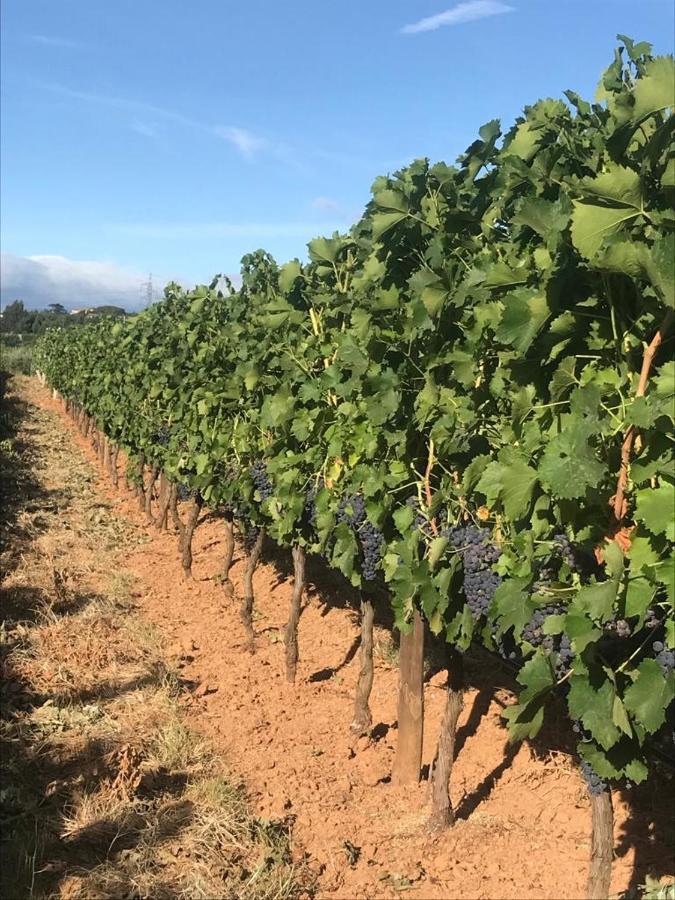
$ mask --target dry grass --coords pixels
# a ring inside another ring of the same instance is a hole
[[[144,539],[93,494],[93,473],[63,433],[56,417],[16,401],[5,424],[15,429],[9,453],[5,453],[0,474],[18,485],[3,512],[3,622],[0,628],[0,660],[3,678],[1,735],[4,745],[0,769],[0,823],[3,835],[3,897],[126,898],[233,898],[281,900],[310,893],[304,864],[292,860],[290,822],[270,822],[251,817],[242,787],[203,740],[187,729],[180,716],[181,679],[165,665],[155,630],[135,614],[132,603],[133,578],[121,565],[123,549]],[[30,398],[30,382],[18,383],[23,396]]]

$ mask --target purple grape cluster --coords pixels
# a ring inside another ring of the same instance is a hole
[[[362,563],[362,576],[368,581],[376,578],[385,545],[384,537],[377,527],[368,520],[363,496],[359,494],[347,494],[340,501],[337,514],[337,521],[348,525],[356,534],[360,544]]]
[[[247,525],[243,531],[242,539],[246,552],[250,554],[255,545],[260,533],[260,527],[253,525]]]
[[[655,641],[652,645],[655,660],[661,669],[664,676],[668,676],[675,666],[675,651],[669,649],[660,641]]]
[[[569,671],[573,655],[570,638],[564,633],[556,635],[547,635],[544,631],[544,624],[549,617],[562,614],[565,608],[561,603],[549,603],[544,606],[537,608],[533,613],[532,617],[523,630],[523,638],[535,647],[541,647],[547,651],[557,653],[557,660],[555,666],[556,677],[561,678]]]
[[[337,519],[338,523],[345,523],[354,530],[358,530],[366,518],[365,500],[361,494],[347,494],[340,499],[337,515]]]
[[[540,567],[535,581],[533,585],[534,592],[543,592],[551,585],[558,575],[560,567],[560,562],[556,560],[550,560]]]
[[[464,574],[464,594],[473,618],[477,620],[486,613],[502,578],[491,569],[501,556],[501,551],[490,540],[489,532],[473,525],[457,525],[443,530],[442,535],[448,537],[450,545],[462,555]]]
[[[362,554],[362,573],[365,580],[371,580],[375,579],[383,553],[385,542],[384,537],[377,527],[369,521],[365,521],[361,527],[358,533]]]
[[[602,793],[606,790],[607,785],[595,772],[589,763],[585,759],[581,759],[580,764],[582,775],[586,783],[588,790],[591,795],[598,795]]]
[[[170,432],[168,426],[164,424],[150,437],[153,444],[163,447],[167,447],[170,440]]]
[[[594,556],[585,551],[580,547],[572,545],[568,537],[563,533],[556,533],[553,538],[555,547],[555,551],[569,567],[570,571],[579,575],[581,580],[585,582],[593,575],[597,576],[601,574],[601,570]]]
[[[273,489],[272,484],[267,473],[267,468],[266,463],[262,460],[256,460],[250,468],[250,472],[254,487],[260,496],[261,501],[265,501],[271,497],[273,493]]]
[[[196,498],[199,492],[195,489],[191,489],[186,483],[177,483],[177,498],[181,503]]]

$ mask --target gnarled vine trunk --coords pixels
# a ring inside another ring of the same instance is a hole
[[[397,748],[393,774],[395,780],[401,784],[418,782],[420,778],[422,751],[424,716],[423,674],[424,668],[424,623],[419,612],[415,610],[411,630],[408,634],[401,633],[399,660],[400,679],[399,684],[398,715],[398,733]]]
[[[171,489],[171,487],[163,470],[161,470],[159,478],[159,506],[158,515],[156,521],[157,526],[160,531],[167,531]]]
[[[192,539],[203,504],[203,499],[199,493],[193,499],[188,515],[187,521],[185,525],[181,543],[182,559],[182,567],[186,578],[192,578],[192,573],[191,569],[192,563]]]
[[[591,852],[590,865],[587,886],[587,900],[607,900],[610,889],[614,837],[613,836],[613,811],[611,791],[607,786],[602,792],[591,796],[592,824]]]
[[[224,521],[225,527],[225,546],[222,570],[221,574],[223,587],[228,597],[233,597],[234,593],[234,588],[230,578],[230,571],[234,555],[235,546],[234,533],[234,520],[231,513],[226,513]]]
[[[144,509],[147,522],[150,523],[154,522],[154,518],[152,512],[152,503],[155,483],[156,483],[159,472],[159,464],[154,462],[151,468],[149,484],[146,489]]]
[[[139,456],[138,469],[138,493],[139,509],[144,512],[145,508],[145,455],[142,451]]]
[[[455,752],[455,744],[457,723],[463,706],[463,656],[454,646],[446,645],[446,651],[448,678],[446,704],[441,724],[437,748],[431,775],[432,810],[428,826],[434,829],[446,828],[454,823],[454,811],[452,806],[450,784]]]
[[[246,568],[243,577],[242,591],[243,593],[240,610],[240,617],[245,629],[249,652],[254,652],[254,635],[252,623],[252,617],[254,600],[253,585],[253,576],[261,555],[266,532],[266,528],[261,528],[254,545],[249,555]]]
[[[118,445],[114,443],[111,455],[111,466],[110,473],[113,486],[118,487],[119,483],[118,463],[119,449]]]
[[[291,684],[295,682],[299,655],[298,648],[298,624],[301,608],[301,602],[305,584],[305,549],[296,544],[292,549],[292,555],[294,567],[294,584],[290,607],[289,618],[286,626],[285,637],[286,678]]]
[[[185,527],[180,516],[178,509],[178,490],[176,485],[172,483],[170,491],[169,507],[173,523],[179,536],[179,545],[182,549],[183,538]]]
[[[361,665],[356,688],[353,719],[350,727],[353,732],[361,735],[367,733],[372,724],[372,715],[369,705],[369,700],[372,688],[374,675],[373,662],[373,631],[374,609],[371,600],[362,595],[361,602]]]

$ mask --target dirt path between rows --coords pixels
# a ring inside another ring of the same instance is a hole
[[[161,630],[167,655],[191,689],[188,715],[192,726],[205,733],[247,785],[250,801],[262,816],[293,817],[293,839],[319,873],[319,896],[346,898],[582,898],[584,894],[590,846],[590,806],[572,758],[562,750],[543,752],[526,745],[510,749],[500,715],[510,696],[504,674],[485,657],[468,659],[469,685],[460,722],[452,791],[459,818],[454,828],[436,836],[427,833],[428,784],[402,789],[389,783],[396,742],[397,673],[389,633],[379,628],[372,706],[375,737],[355,740],[349,733],[358,662],[358,620],[352,607],[329,601],[311,584],[300,621],[300,661],[296,686],[284,682],[282,637],[293,581],[271,562],[256,571],[256,653],[248,654],[236,602],[228,599],[218,580],[224,541],[223,523],[207,517],[194,533],[194,581],[184,582],[175,537],[144,524],[137,500],[122,488],[115,490],[101,474],[96,487],[118,516],[147,531],[147,541],[130,547],[124,563],[139,580],[135,600],[141,612]],[[617,856],[613,870],[612,891],[615,896],[637,886],[647,871],[667,872],[671,852],[648,835],[655,788],[645,788],[638,812],[615,794]],[[442,677],[434,676],[425,685],[426,727],[423,763],[431,763],[444,697]],[[48,391],[33,381],[24,381],[26,399],[59,415],[73,445],[91,461],[96,456]],[[235,589],[240,586],[244,560],[239,549],[232,573]]]

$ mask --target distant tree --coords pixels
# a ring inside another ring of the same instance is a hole
[[[5,333],[20,333],[25,330],[26,320],[29,315],[22,300],[15,300],[4,308],[2,312],[2,331]]]
[[[52,303],[48,305],[48,310],[55,314],[60,315],[64,315],[69,314],[67,310],[62,304],[58,303]]]

